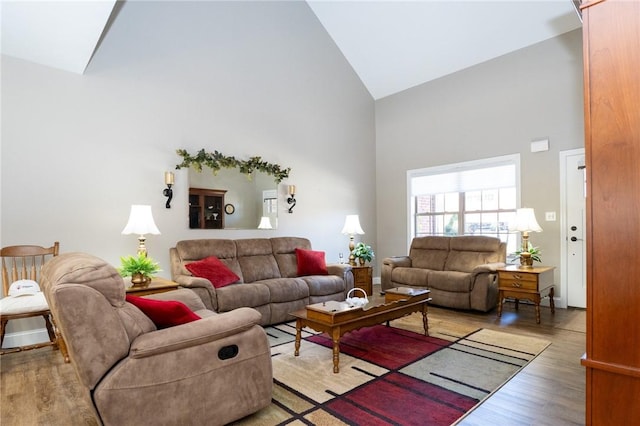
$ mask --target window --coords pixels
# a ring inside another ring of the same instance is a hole
[[[515,252],[517,243],[516,238],[509,238],[508,224],[515,214],[519,197],[519,154],[495,158],[409,171],[408,176],[409,195],[410,229],[409,241],[415,236],[438,235],[484,235],[497,237],[508,244],[507,253]]]

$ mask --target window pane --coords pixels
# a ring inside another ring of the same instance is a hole
[[[481,191],[474,191],[465,193],[465,211],[479,211],[482,209],[481,196]]]
[[[433,211],[436,212],[444,212],[445,210],[445,199],[444,194],[435,194],[434,198],[435,198],[435,207]]]
[[[498,210],[498,196],[499,190],[486,190],[482,191],[482,210]]]
[[[515,186],[510,188],[503,188],[499,190],[499,196],[500,198],[499,207],[501,210],[510,209],[516,209],[516,190]]]
[[[481,223],[482,221],[481,230],[481,234],[497,233],[498,227],[497,219],[499,215],[496,213],[482,213],[481,216]]]
[[[481,223],[480,214],[477,213],[473,214],[464,214],[464,234],[480,234]]]
[[[446,224],[445,228],[444,233],[449,236],[458,235],[458,215],[456,214],[447,214],[444,216],[444,220]]]
[[[423,195],[421,196],[417,196],[416,199],[416,211],[418,214],[432,211],[432,196],[427,195],[427,196]]]
[[[449,212],[457,212],[459,209],[459,201],[460,197],[459,193],[455,192],[453,193],[449,193],[445,194],[445,201],[446,211]]]

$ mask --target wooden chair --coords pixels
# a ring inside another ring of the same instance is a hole
[[[53,246],[46,248],[40,246],[28,245],[9,246],[0,249],[0,256],[2,260],[2,281],[4,297],[0,301],[0,355],[15,352],[50,346],[60,349],[65,361],[70,362],[64,341],[58,331],[43,292],[31,282],[39,282],[42,265],[59,254],[59,242],[55,242]],[[7,321],[31,317],[43,317],[50,341],[29,345],[10,348],[1,348],[5,335]],[[20,292],[19,287],[26,287],[33,286],[27,294],[15,294]],[[11,291],[10,290],[13,283],[16,283]],[[32,281],[21,281],[17,283],[15,282],[21,280],[28,280]]]

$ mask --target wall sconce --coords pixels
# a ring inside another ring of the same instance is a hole
[[[165,207],[167,208],[167,209],[171,207],[170,204],[173,195],[172,186],[174,183],[174,173],[172,172],[166,172],[165,171],[164,176],[165,183],[168,187],[163,190],[163,195],[168,198],[167,199]]]
[[[295,207],[296,203],[295,195],[296,189],[295,185],[289,185],[288,188],[288,192],[289,196],[287,199],[287,203],[291,205],[288,210],[288,213],[292,213],[293,208]]]
[[[356,266],[355,257],[353,253],[354,247],[355,249],[354,235],[357,234],[361,235],[365,233],[361,227],[358,215],[347,215],[346,217],[344,226],[341,233],[350,237],[349,244],[349,264],[352,266]]]
[[[128,222],[122,232],[123,235],[134,234],[138,234],[139,246],[138,244],[137,254],[147,256],[147,250],[145,244],[145,238],[144,234],[151,234],[158,235],[160,232],[155,223],[152,214],[151,205],[132,205]]]

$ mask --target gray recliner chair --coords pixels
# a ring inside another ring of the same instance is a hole
[[[166,425],[206,424],[211,425],[226,424],[266,407],[271,403],[272,387],[272,372],[270,348],[265,332],[260,325],[260,314],[252,308],[243,308],[221,314],[206,310],[199,297],[189,289],[183,289],[152,296],[157,299],[180,300],[202,318],[185,324],[159,330],[149,318],[135,306],[125,301],[125,286],[116,269],[99,258],[84,253],[65,253],[48,262],[43,270],[42,281],[43,290],[67,345],[72,363],[99,420],[106,425],[136,425],[143,424]]]

